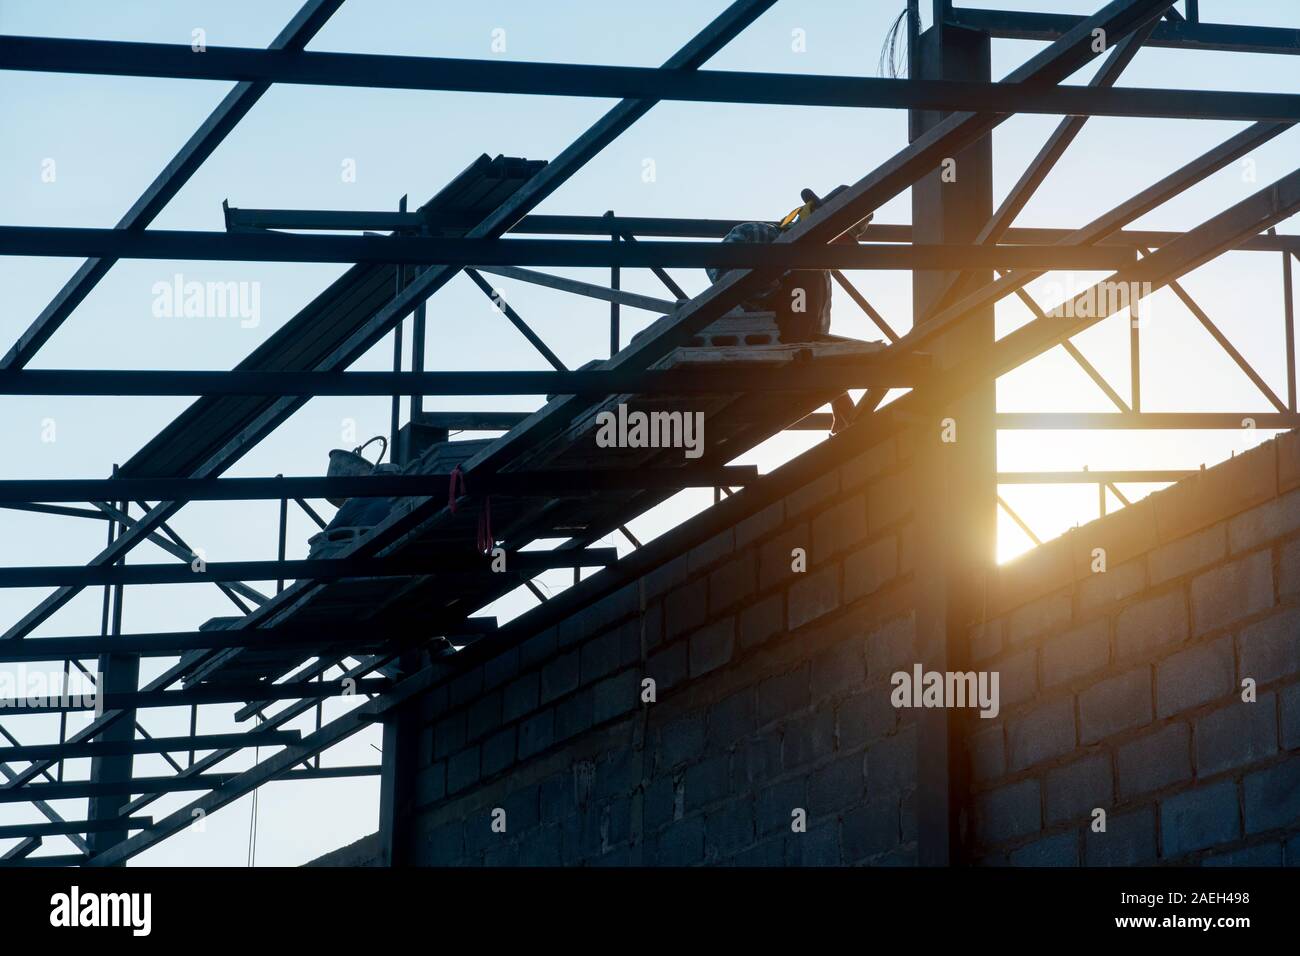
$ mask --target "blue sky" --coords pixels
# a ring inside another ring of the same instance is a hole
[[[270,90],[154,223],[158,228],[221,229],[221,206],[392,209],[404,193],[418,206],[482,152],[549,160],[609,107],[605,100],[278,86]],[[776,218],[794,206],[804,185],[822,191],[859,178],[906,144],[906,116],[899,111],[667,104],[658,106],[541,206],[550,213]],[[9,73],[0,78],[0,223],[111,227],[228,90],[227,83]],[[130,261],[118,264],[32,363],[33,368],[230,368],[343,271],[331,265]],[[722,0],[664,0],[649,4],[347,0],[309,49],[656,66],[726,6]],[[1098,118],[1090,122],[1016,224],[1070,228],[1084,224],[1247,124]],[[189,404],[187,399],[5,398],[0,423],[5,478],[104,477]],[[265,46],[296,12],[296,0],[245,2],[0,0],[0,33],[188,43],[197,27],[210,45]],[[901,1],[782,0],[709,64],[712,68],[874,76],[882,38]],[[1266,410],[1264,400],[1168,292],[1156,294],[1144,334],[1144,408],[1151,411]],[[1100,435],[1011,433],[1000,438],[1000,469],[1181,468],[1213,463],[1271,433],[1182,433]],[[296,864],[372,831],[376,823],[376,780],[272,784],[260,794],[258,863]],[[1193,273],[1183,284],[1275,389],[1285,396],[1280,260],[1276,253],[1234,253]],[[429,369],[546,368],[545,363],[463,276],[430,300]],[[388,431],[387,399],[315,399],[238,464],[231,475],[316,474],[351,420],[362,438]],[[1144,49],[1120,85],[1300,92],[1294,58]],[[1254,168],[1230,167],[1135,223],[1136,228],[1187,229],[1294,169],[1298,134],[1291,130],[1253,154]],[[607,305],[500,279],[501,291],[571,367],[605,354]],[[189,505],[173,524],[212,561],[274,557],[276,504],[209,504]],[[0,565],[84,562],[102,547],[100,523],[0,511]],[[1001,380],[1001,410],[1108,411],[1105,397],[1057,350]],[[153,286],[180,273],[187,279],[259,283],[261,315],[255,328],[230,318],[168,319],[153,315]],[[74,259],[0,258],[0,335],[7,349],[79,264]],[[190,628],[231,609],[214,587],[189,585],[132,589],[125,603],[125,632]],[[242,865],[247,853],[248,799],[139,857],[139,863]],[[1044,539],[1096,515],[1094,488],[1006,488],[1004,494]],[[1040,116],[1013,118],[995,132],[995,194],[1005,194],[1058,120]],[[1201,0],[1202,19],[1300,28],[1300,8],[1291,0]],[[1126,398],[1128,377],[1125,323],[1117,316],[1074,340]],[[897,328],[909,326],[911,282],[905,273],[860,274],[859,287]],[[87,590],[37,632],[52,635],[97,632],[101,593]],[[686,494],[631,526],[648,538],[706,503],[707,494]],[[748,459],[768,468],[819,439],[803,432],[776,438]],[[874,328],[848,299],[836,296],[833,330],[876,339]],[[1003,0],[983,6],[1087,13],[1101,3],[1090,0]],[[44,591],[0,591],[0,630],[38,603]],[[1036,43],[997,41],[994,74],[1001,77],[1039,49]],[[378,736],[360,735],[326,758],[332,764],[374,760]],[[530,408],[541,399],[440,399],[439,408]],[[51,719],[25,716],[4,722],[24,742],[49,738]],[[154,734],[184,732],[184,712],[153,711],[144,720]],[[291,512],[290,556],[302,556],[314,525]],[[878,223],[910,220],[906,192],[876,213]],[[653,275],[624,272],[623,287],[662,297]],[[1018,302],[999,306],[1000,334],[1029,318]],[[999,548],[1005,558],[1029,543],[1004,521]],[[385,368],[393,347],[386,339],[357,368]],[[624,341],[654,316],[624,309]],[[214,707],[202,732],[239,729]],[[705,275],[681,270],[675,277],[691,293],[704,288]],[[27,807],[4,806],[0,822],[37,819]],[[493,609],[507,617],[533,603],[516,595]],[[166,773],[161,758],[142,758],[136,773]],[[185,795],[157,801],[153,813],[188,803]],[[492,53],[493,30],[505,30],[505,53]],[[598,282],[598,270],[556,270]],[[792,49],[795,30],[805,31],[806,51]],[[654,160],[655,181],[642,178],[644,160]],[[135,560],[167,560],[142,546]],[[69,801],[59,809],[78,817],[85,808]],[[355,182],[340,175],[347,161],[355,162]],[[56,440],[41,440],[51,420]],[[146,676],[166,666],[146,661]]]

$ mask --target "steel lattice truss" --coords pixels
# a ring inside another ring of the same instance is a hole
[[[1055,268],[1110,270],[1107,282],[1172,288],[1275,409],[1250,415],[1261,429],[1298,425],[1290,262],[1300,242],[1272,229],[1300,209],[1300,169],[1183,233],[1128,230],[1129,224],[1282,133],[1300,118],[1300,95],[1112,88],[1142,46],[1300,55],[1300,31],[1200,22],[1195,0],[1112,0],[1089,17],[956,8],[935,0],[934,22],[1049,44],[998,83],[714,72],[702,67],[776,0],[738,0],[658,69],[303,52],[343,0],[309,0],[267,50],[211,48],[196,58],[187,46],[0,36],[0,69],[238,81],[113,230],[0,227],[0,254],[83,256],[87,260],[0,360],[0,395],[196,395],[202,397],[110,479],[0,482],[0,507],[102,520],[110,530],[106,547],[84,566],[0,569],[0,585],[57,588],[0,636],[0,662],[63,661],[65,668],[99,658],[104,712],[83,730],[46,744],[24,744],[3,730],[1,802],[32,802],[50,822],[0,827],[0,838],[23,838],[3,859],[9,864],[118,864],[269,781],[376,773],[377,767],[321,768],[318,756],[456,670],[458,649],[500,640],[494,621],[469,615],[548,567],[605,567],[605,576],[633,575],[595,542],[681,487],[740,488],[756,476],[719,458],[690,468],[556,473],[540,453],[609,396],[718,392],[720,381],[759,410],[736,433],[743,448],[786,428],[825,428],[827,389],[867,388],[852,428],[883,435],[1050,350],[1063,347],[1117,407],[1112,415],[1001,414],[997,428],[1240,428],[1243,414],[1148,414],[1140,408],[1138,328],[1131,333],[1132,389],[1126,402],[1069,340],[1107,316],[1060,318],[1060,303],[1036,303],[1025,287]],[[225,233],[162,232],[148,226],[274,82],[623,98],[550,163],[484,157],[417,211],[357,212],[227,209]],[[725,236],[733,221],[536,215],[536,206],[662,99],[952,111],[768,247],[682,241]],[[26,367],[119,258],[347,262],[351,269],[231,372],[30,370]],[[452,475],[228,479],[220,476],[314,395],[393,395],[395,438],[400,395],[412,396],[412,415],[431,428],[500,429],[506,434],[464,462],[470,489],[520,498],[585,494],[521,507],[502,524],[515,571],[503,584],[483,556],[447,543],[473,539],[474,506],[457,507]],[[489,296],[488,272],[610,302],[611,358],[595,369],[569,370],[508,303],[500,310],[555,371],[425,372],[423,302],[462,270]],[[771,373],[669,370],[655,365],[788,268],[826,269],[879,327],[889,345],[868,359]],[[1250,120],[1253,124],[1077,230],[1016,228],[1013,221],[1092,115]],[[1061,122],[972,244],[922,245],[907,225],[869,225],[858,244],[832,244],[867,215],[1020,112],[1059,114]],[[1177,280],[1230,249],[1280,253],[1286,297],[1287,396],[1274,394]],[[168,523],[190,500],[280,500],[280,561],[191,566],[192,551]],[[284,512],[296,503],[324,528],[306,498],[399,495],[416,501],[338,556],[284,561]],[[119,622],[125,585],[211,580],[241,611],[227,630],[121,635]],[[899,335],[839,270],[862,268],[956,270],[934,306]],[[934,374],[926,350],[976,313],[1016,295],[1036,317],[990,347]],[[266,717],[248,733],[151,738],[137,719],[142,708],[241,702],[238,718]],[[105,588],[105,628],[97,635],[29,639],[30,634],[87,587]],[[538,414],[423,411],[427,395],[559,394]],[[329,626],[329,611],[363,577],[398,596],[360,626]],[[1115,482],[1176,480],[1183,472],[1000,475],[1001,482],[1087,481],[1121,496]],[[356,708],[306,734],[283,728],[328,697],[350,692],[368,695]],[[671,267],[732,266],[722,280],[690,299],[664,270]],[[396,330],[397,360],[392,373],[347,372],[359,355]],[[655,309],[666,317],[620,350],[619,308]],[[619,269],[651,268],[668,290],[662,300],[620,290]],[[574,265],[610,267],[608,289],[524,267]],[[562,519],[581,530],[554,552],[519,552]],[[161,820],[140,815],[159,796],[188,789],[202,795]],[[158,778],[131,775],[132,754],[164,754],[176,773]],[[253,746],[277,748],[246,771],[213,773],[222,761]],[[146,540],[163,547],[177,563],[125,565],[124,557]],[[64,820],[46,800],[89,797],[89,820]],[[31,857],[44,836],[66,835],[78,854]],[[63,781],[63,760],[95,757],[90,781]],[[140,659],[181,658],[156,679],[137,685]],[[800,396],[794,420],[775,418],[766,394]],[[1059,85],[1097,57],[1105,60],[1088,86]],[[415,367],[401,369],[401,334],[411,316]],[[399,666],[414,652],[429,653],[431,634],[446,639],[418,671]],[[309,322],[314,346],[290,354],[283,344]],[[295,582],[268,597],[241,582],[276,579]],[[910,53],[919,35],[918,0],[910,0]],[[422,630],[403,623],[413,600],[424,610]],[[315,235],[325,230],[388,231],[390,235]],[[912,390],[882,407],[886,390]],[[448,603],[447,587],[471,599]]]

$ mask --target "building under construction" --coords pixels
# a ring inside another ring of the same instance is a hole
[[[910,0],[896,25],[900,74],[872,77],[709,70],[708,62],[776,2],[735,0],[658,68],[305,51],[344,0],[308,0],[267,49],[0,35],[0,70],[224,81],[236,84],[113,229],[0,226],[0,253],[85,261],[0,359],[0,393],[15,396],[198,396],[107,477],[0,481],[0,513],[96,524],[108,539],[87,563],[0,568],[0,587],[47,589],[30,611],[2,624],[0,665],[44,666],[91,681],[92,699],[9,700],[0,720],[53,713],[46,740],[0,728],[0,802],[27,805],[33,822],[0,824],[6,866],[118,866],[273,781],[379,777],[376,832],[317,860],[318,865],[1108,865],[1300,863],[1300,476],[1292,270],[1300,239],[1284,226],[1300,208],[1300,169],[1268,178],[1186,231],[1139,230],[1133,223],[1289,131],[1300,118],[1300,94],[1123,88],[1124,70],[1154,49],[1298,57],[1300,29],[1202,21],[1196,0],[1086,0],[1084,14],[1031,13]],[[377,211],[225,207],[225,231],[159,230],[150,225],[273,84],[592,97],[618,102],[557,156],[481,156],[419,206]],[[907,109],[909,134],[890,159],[839,189],[810,190],[768,242],[728,241],[747,220],[540,214],[534,210],[658,102]],[[48,368],[34,360],[119,259],[343,263],[347,270],[228,371]],[[1094,116],[1247,123],[1077,229],[1016,226],[1018,216]],[[1245,423],[1278,436],[1204,469],[999,472],[998,433],[1017,431],[1241,431]],[[1175,295],[1267,401],[1267,411],[1146,411],[1142,404],[1142,303],[1158,291]],[[1284,302],[1285,393],[1273,389],[1182,282],[1184,276],[1233,250],[1268,259]],[[357,443],[305,475],[224,476],[284,422],[316,396],[392,397],[384,461]],[[435,324],[424,303],[463,271],[551,369],[426,370]],[[208,562],[173,526],[189,502],[278,502],[278,559]],[[498,276],[609,304],[609,339],[571,369],[494,284]],[[1049,351],[1066,354],[1114,408],[1104,412],[998,412],[996,381]],[[231,610],[178,631],[130,633],[121,626],[124,594],[195,581],[221,589]],[[1053,538],[1013,508],[1004,489],[1023,484],[1084,486],[1099,497],[1099,517]],[[875,323],[862,337],[790,332],[789,297],[821,285]],[[1019,113],[1048,115],[1054,125],[1000,202],[994,197],[995,129]],[[1114,382],[1071,339],[1108,320],[1125,325],[1130,381]],[[909,271],[912,316],[884,316],[849,271]],[[712,504],[646,542],[628,525],[690,488],[710,490]],[[789,430],[828,436],[766,474],[737,459]],[[57,612],[91,589],[104,595],[99,633],[59,632]],[[534,412],[457,411],[452,396],[549,396]],[[382,752],[366,765],[332,763],[330,749],[379,725]],[[1053,302],[1035,297],[1034,280],[1068,270],[1105,276]],[[994,558],[1000,508],[1036,545],[1010,563]],[[1004,77],[993,75],[995,42],[1036,40],[1038,51]],[[307,558],[290,559],[289,514],[308,515],[315,531]],[[188,708],[189,733],[149,731],[156,708]],[[999,338],[993,313],[1003,299],[1029,309],[1028,321]],[[348,370],[385,339],[395,343],[392,371]],[[234,705],[238,732],[204,733],[203,709]],[[484,610],[521,589],[538,600],[508,621]],[[711,284],[691,297],[671,272],[712,269]],[[870,217],[910,190],[911,223]],[[658,297],[622,288],[635,269],[652,273]],[[607,269],[608,284],[579,281],[545,269]],[[661,316],[629,337],[624,309]],[[559,568],[574,575],[558,592],[535,582]],[[148,541],[166,561],[126,560]],[[170,773],[141,773],[144,758],[166,760]]]

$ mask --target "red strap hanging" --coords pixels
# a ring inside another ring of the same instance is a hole
[[[453,469],[449,477],[448,506],[451,513],[455,515],[457,508],[457,482],[459,481],[461,495],[466,494],[466,488],[464,476],[461,466],[458,463]]]
[[[491,495],[485,497],[483,509],[479,516],[477,541],[479,552],[488,553],[492,550],[494,543],[491,526],[491,511],[490,507]]]

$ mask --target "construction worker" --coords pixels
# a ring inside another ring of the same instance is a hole
[[[831,281],[827,270],[791,270],[768,283],[759,291],[743,302],[741,308],[750,311],[772,311],[775,315],[779,340],[784,343],[814,342],[829,335],[830,323]],[[809,188],[801,192],[803,204],[790,212],[778,225],[760,222],[745,222],[732,227],[722,242],[771,243],[798,222],[813,215],[823,201]],[[850,395],[843,393],[831,401],[833,416],[831,434],[836,434],[851,422],[855,407]],[[855,241],[872,217],[869,215],[846,234],[847,241]],[[716,283],[731,270],[708,268],[707,273],[712,283]],[[840,186],[827,199],[846,187]]]

